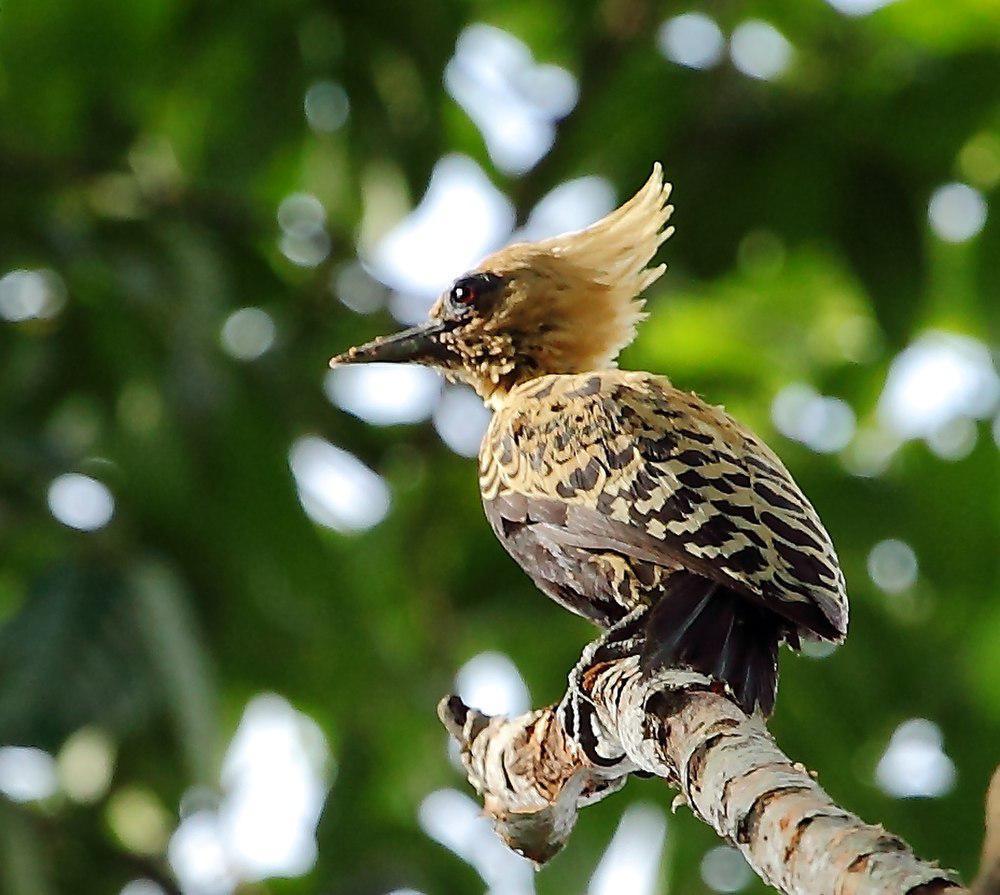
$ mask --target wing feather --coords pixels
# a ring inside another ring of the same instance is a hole
[[[482,471],[484,500],[516,493],[534,518],[553,520],[548,536],[575,547],[613,551],[645,561],[683,567],[727,586],[797,623],[804,630],[831,639],[841,639],[846,632],[848,611],[844,581],[833,545],[817,514],[774,452],[722,410],[675,388],[661,377],[615,370],[574,376],[549,376],[535,381],[496,415],[484,448]]]

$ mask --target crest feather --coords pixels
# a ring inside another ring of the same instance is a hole
[[[637,326],[644,317],[642,293],[663,274],[666,265],[648,266],[661,245],[674,231],[666,225],[674,209],[668,202],[672,186],[664,181],[662,166],[657,162],[644,186],[628,201],[589,228],[528,244],[513,244],[486,258],[476,270],[506,275],[509,283],[505,304],[483,324],[484,333],[516,335],[512,364],[521,364],[533,376],[549,373],[569,373],[614,368],[619,352],[634,340]],[[484,386],[494,402],[504,390]]]
[[[647,182],[633,197],[607,216],[584,230],[557,236],[538,243],[536,247],[553,258],[567,262],[566,267],[577,271],[573,292],[575,309],[569,316],[577,318],[578,332],[590,334],[578,337],[577,358],[582,369],[613,367],[620,351],[634,340],[637,326],[645,317],[642,293],[664,273],[666,265],[648,266],[658,249],[672,234],[674,228],[666,226],[674,207],[668,203],[672,185],[664,181],[662,166],[657,161]]]
[[[661,244],[672,235],[674,228],[665,226],[674,209],[668,202],[672,187],[664,181],[662,167],[657,161],[647,182],[631,199],[602,219],[584,230],[557,236],[538,243],[538,247],[565,258],[581,268],[591,271],[599,283],[630,291],[629,299],[636,297],[662,275],[666,265],[646,268]]]

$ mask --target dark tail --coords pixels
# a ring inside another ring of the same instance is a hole
[[[651,610],[646,625],[646,641],[642,656],[642,668],[648,672],[671,666],[687,666],[728,684],[742,708],[750,715],[758,704],[766,716],[773,710],[777,686],[777,652],[784,624],[778,616],[754,605],[750,601],[725,587],[700,576],[684,572],[675,572],[671,577],[667,588]]]

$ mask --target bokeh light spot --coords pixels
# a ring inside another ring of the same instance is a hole
[[[225,850],[219,827],[218,817],[210,811],[199,811],[185,817],[169,840],[168,861],[184,892],[194,895],[227,895],[235,889],[237,879]]]
[[[470,388],[463,386],[449,386],[445,390],[435,411],[433,419],[435,428],[442,440],[451,450],[460,455],[471,458],[477,456],[491,417],[490,411],[485,407],[480,397]]]
[[[791,63],[794,52],[792,45],[779,30],[769,23],[761,20],[751,19],[742,23],[735,28],[730,39],[730,54],[733,62],[738,70],[750,77],[761,80],[772,80],[784,73]]]
[[[663,811],[651,805],[637,804],[626,809],[611,842],[601,858],[589,884],[588,895],[653,895],[657,892],[661,858],[667,829],[667,821]]]
[[[938,725],[926,719],[914,718],[901,723],[891,736],[890,741],[876,768],[876,781],[881,789],[895,798],[932,798],[946,795],[954,786],[957,774],[954,763],[943,749],[943,736]]]
[[[382,308],[386,302],[387,292],[384,286],[371,276],[359,261],[351,261],[338,266],[331,276],[331,288],[339,300],[347,307],[359,314],[371,314]]]
[[[15,746],[0,747],[0,792],[10,800],[21,803],[43,800],[56,793],[58,786],[55,761],[49,753],[35,747]]]
[[[446,89],[481,131],[491,158],[498,168],[505,173],[519,175],[531,170],[547,153],[555,141],[555,124],[572,110],[577,101],[578,91],[576,80],[571,73],[556,65],[536,65],[527,46],[513,35],[496,27],[478,23],[469,26],[459,35],[454,55],[446,67],[444,79]]]
[[[162,854],[169,840],[171,820],[170,815],[151,791],[141,787],[130,786],[114,792],[108,801],[106,811],[108,823],[118,839],[127,850],[137,855],[154,856]]]
[[[456,692],[467,705],[490,715],[518,715],[530,709],[530,697],[525,683],[517,667],[511,659],[503,653],[491,651],[479,654],[465,663],[456,676]]]
[[[100,799],[106,792],[111,782],[115,766],[116,748],[107,733],[96,727],[88,726],[78,730],[69,737],[63,745],[57,757],[58,778],[62,788],[69,798],[80,803],[91,803]]]
[[[454,789],[442,789],[431,793],[424,798],[419,807],[418,818],[421,827],[427,835],[456,854],[476,870],[491,892],[501,892],[505,895],[534,895],[534,873],[531,863],[506,847],[496,835],[478,803],[467,795]]]
[[[276,332],[274,321],[266,311],[255,307],[246,307],[238,310],[229,315],[223,325],[221,332],[221,343],[226,352],[236,359],[246,361],[255,360],[264,354],[274,343]]]
[[[289,455],[289,461],[303,508],[313,521],[340,532],[362,532],[375,526],[387,515],[390,505],[390,492],[384,480],[351,454],[316,436],[305,436],[294,442]]]
[[[894,0],[826,0],[835,9],[845,15],[856,17],[868,15],[896,1]]]
[[[329,400],[342,409],[372,424],[387,425],[420,422],[429,418],[437,405],[442,389],[442,379],[433,371],[423,367],[386,364],[341,367],[328,371],[324,383],[324,390]]]
[[[316,857],[315,831],[328,788],[329,753],[324,735],[313,719],[295,709],[283,698],[274,694],[262,694],[248,703],[224,761],[222,779],[225,796],[219,809],[220,831],[230,861],[243,879],[258,880],[273,876],[299,876],[311,869]]]
[[[435,166],[425,194],[417,208],[393,229],[376,245],[371,260],[371,271],[385,284],[402,292],[416,294],[424,299],[423,316],[433,300],[459,275],[470,268],[507,239],[514,224],[514,212],[510,201],[494,187],[480,167],[468,157],[452,155],[440,160]]]
[[[987,207],[986,200],[980,192],[967,184],[959,183],[949,183],[938,188],[931,196],[928,207],[928,218],[932,229],[938,237],[947,242],[959,243],[969,240],[981,231],[987,219]]]
[[[54,317],[62,308],[65,302],[66,292],[62,279],[52,270],[14,270],[0,277],[0,318],[12,323],[16,323],[34,319],[46,319]]]
[[[977,425],[973,420],[966,417],[958,417],[947,422],[930,433],[926,438],[927,445],[938,457],[950,461],[957,461],[963,459],[969,455],[975,447],[978,437]]]
[[[926,437],[960,417],[983,419],[991,416],[1000,400],[1000,380],[988,347],[974,338],[938,331],[931,331],[922,335],[892,360],[878,405],[880,423],[903,438]]]
[[[166,895],[165,891],[159,884],[152,880],[147,878],[139,878],[126,883],[118,895]]]
[[[800,442],[821,453],[831,453],[844,449],[854,435],[856,422],[852,408],[842,399],[821,395],[806,384],[796,383],[785,387],[775,397],[772,404],[772,419],[777,429],[786,436]]]
[[[715,891],[725,893],[739,892],[751,882],[753,874],[739,850],[728,846],[717,846],[706,852],[701,861],[700,869],[702,878],[706,885]]]
[[[600,219],[614,208],[615,200],[614,188],[604,177],[588,176],[567,181],[555,187],[536,204],[530,213],[526,225],[514,235],[514,241],[535,241],[572,231],[583,229]]]
[[[51,484],[48,490],[48,505],[53,516],[64,525],[83,531],[92,531],[102,528],[111,521],[115,509],[114,499],[110,491],[104,484],[89,476],[74,473],[58,476]]]
[[[309,87],[304,97],[304,110],[309,125],[316,131],[322,133],[332,133],[343,126],[349,115],[350,105],[347,93],[339,83],[333,81],[326,80],[316,82]]]
[[[714,20],[703,13],[692,12],[679,15],[662,22],[657,34],[657,45],[661,53],[668,59],[678,64],[695,69],[707,69],[717,64],[723,53],[725,42],[722,32]]]
[[[904,542],[896,539],[887,539],[875,544],[869,553],[867,561],[868,572],[873,582],[886,593],[895,594],[907,590],[915,583],[918,573],[918,563],[916,555],[911,547]]]

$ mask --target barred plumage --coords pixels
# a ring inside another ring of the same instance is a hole
[[[595,373],[545,376],[517,387],[494,416],[480,454],[480,482],[487,515],[498,538],[544,592],[564,606],[604,626],[613,625],[639,604],[655,605],[692,575],[718,586],[717,596],[729,592],[775,616],[774,633],[797,645],[799,633],[839,641],[846,631],[847,609],[844,581],[832,543],[813,509],[778,458],[765,445],[724,412],[650,374],[614,370]],[[770,711],[774,687],[767,681],[754,684],[745,701]]]
[[[640,294],[664,269],[646,266],[669,233],[669,190],[658,167],[635,198],[588,230],[531,245],[512,246],[488,258],[437,303],[426,325],[355,349],[331,362],[410,361],[431,365],[472,385],[496,411],[480,452],[480,481],[486,514],[498,538],[542,590],[560,604],[606,628],[615,625],[635,608],[647,605],[645,665],[686,664],[726,681],[745,709],[772,710],[777,678],[777,646],[782,639],[797,648],[800,635],[838,641],[846,635],[848,612],[844,581],[831,541],[813,509],[774,452],[722,410],[652,374],[613,369],[616,354],[632,337],[643,312]]]

